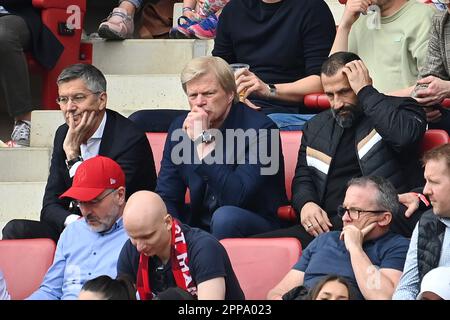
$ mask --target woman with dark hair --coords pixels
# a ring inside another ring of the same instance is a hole
[[[107,275],[103,275],[96,278],[90,280],[85,283],[82,288],[78,298],[80,300],[136,300],[136,290],[133,284],[128,278],[119,276],[117,279],[113,279]]]
[[[343,277],[335,275],[328,275],[320,280],[309,292],[310,298],[312,300],[352,300],[352,296],[350,287],[347,281]]]

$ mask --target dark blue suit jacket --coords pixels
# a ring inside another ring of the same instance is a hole
[[[133,193],[140,190],[154,190],[156,183],[156,172],[152,152],[145,134],[135,126],[133,122],[114,111],[107,109],[107,118],[99,151],[99,155],[105,156],[113,159],[120,165],[126,176],[126,196],[128,198]],[[65,163],[66,156],[62,146],[68,130],[67,124],[63,124],[57,129],[54,140],[50,171],[45,191],[43,202],[43,207],[41,213],[41,221],[45,221],[52,227],[60,232],[64,229],[64,221],[69,214],[78,213],[78,211],[69,211],[70,198],[59,199],[59,196],[64,192],[72,185],[72,181]]]
[[[223,149],[219,148],[222,144],[216,138],[216,150],[223,150],[223,156],[217,159],[227,159],[220,163],[206,163],[206,159],[196,164],[192,162],[195,156],[194,145],[181,128],[186,116],[181,116],[174,120],[169,130],[164,150],[160,173],[158,177],[156,191],[163,198],[169,213],[186,223],[196,226],[201,225],[200,220],[205,217],[210,217],[216,208],[227,205],[240,207],[249,210],[273,220],[277,219],[277,208],[287,203],[284,178],[284,165],[279,134],[276,126],[267,116],[248,107],[241,103],[233,105],[220,130],[224,135]],[[255,161],[251,161],[251,150],[263,141],[268,143],[261,143],[268,149],[264,153],[269,154],[273,153],[272,165],[278,165],[276,173],[271,175],[262,175],[260,170],[271,166],[262,164],[261,157],[257,156]],[[252,130],[256,133],[255,140],[246,139],[244,143],[230,145],[232,139],[226,136],[226,129],[233,129]],[[264,139],[265,134],[258,129],[275,129],[273,139],[270,134]],[[185,206],[185,192],[188,187],[190,192],[190,207]],[[184,156],[183,163],[178,164],[176,159],[172,157],[172,153]],[[189,147],[180,151],[180,141],[184,141]],[[271,139],[278,145],[277,149],[271,150]],[[237,161],[240,156],[245,163],[241,163]],[[234,152],[230,152],[232,147]]]

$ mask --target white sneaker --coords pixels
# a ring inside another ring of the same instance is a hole
[[[23,120],[19,120],[15,122],[15,124],[11,137],[13,145],[19,147],[29,147],[30,145],[30,140],[31,122],[29,121]]]

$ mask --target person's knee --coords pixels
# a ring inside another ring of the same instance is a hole
[[[224,206],[219,208],[213,213],[210,226],[211,232],[217,239],[221,239],[233,237],[239,237],[238,227],[237,229],[238,222],[237,224],[235,216],[236,207],[230,206]]]
[[[19,235],[19,226],[20,224],[19,220],[11,220],[6,224],[2,230],[2,238],[3,240],[10,239],[17,239]]]

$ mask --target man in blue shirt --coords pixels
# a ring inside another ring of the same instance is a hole
[[[125,204],[125,174],[119,165],[108,157],[98,156],[83,162],[77,169],[72,186],[60,196],[75,199],[71,204],[79,206],[84,219],[80,219],[67,226],[64,230],[58,242],[53,264],[49,269],[39,289],[32,294],[28,299],[39,300],[77,299],[82,286],[87,281],[101,275],[108,275],[115,278],[117,261],[121,249],[128,237],[123,227],[122,215]]]
[[[308,288],[312,288],[320,279],[329,274],[339,275],[347,279],[357,298],[362,299],[391,299],[395,288],[401,276],[409,243],[407,239],[389,231],[393,212],[397,212],[398,204],[398,196],[392,184],[383,178],[374,176],[368,176],[352,179],[349,183],[343,205],[339,207],[338,212],[342,216],[343,230],[323,233],[313,240],[303,253],[299,260],[279,284],[274,287],[268,294],[268,299],[281,299],[284,294],[295,287],[303,285]]]

